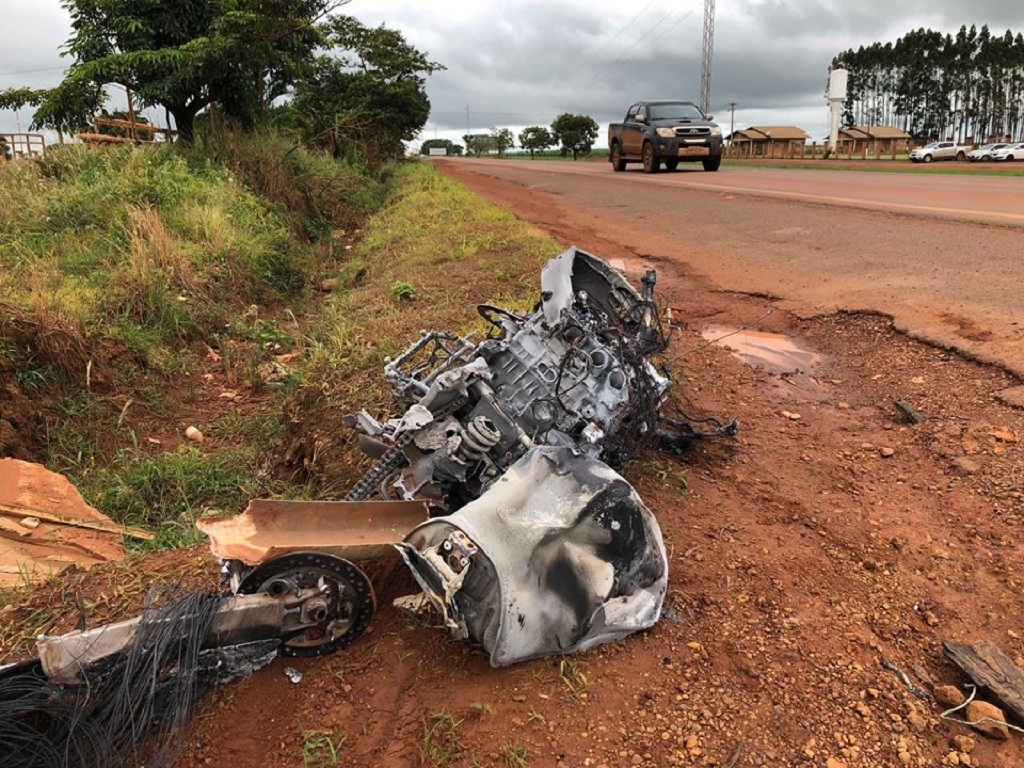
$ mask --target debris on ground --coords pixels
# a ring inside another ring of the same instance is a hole
[[[606,464],[565,447],[533,447],[483,495],[450,515],[437,517],[415,528],[400,546],[407,564],[457,640],[473,637],[489,652],[492,666],[503,666],[532,658],[586,649],[652,626],[659,618],[667,582],[667,557],[656,520],[632,487]]]

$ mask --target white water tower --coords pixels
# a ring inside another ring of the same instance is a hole
[[[842,116],[842,109],[847,97],[848,70],[842,68],[830,69],[828,93],[828,98],[830,114],[829,121],[829,156],[835,157],[838,140],[838,134]]]

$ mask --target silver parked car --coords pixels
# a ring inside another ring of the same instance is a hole
[[[1024,160],[1024,143],[1019,144],[1008,144],[1004,147],[992,153],[992,159],[999,163],[1005,160]]]
[[[993,160],[993,152],[1003,149],[1011,145],[1004,143],[992,143],[981,146],[967,154],[967,159],[972,162],[989,162]]]
[[[912,149],[908,158],[913,162],[921,162],[928,163],[941,160],[952,160],[963,161],[966,157],[969,147],[961,146],[952,141],[941,141],[930,143],[922,147]]]

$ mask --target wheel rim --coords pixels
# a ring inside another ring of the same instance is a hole
[[[649,170],[653,169],[653,149],[650,144],[644,146],[643,155],[643,162],[645,170]]]
[[[619,166],[620,160],[621,152],[618,144],[614,144],[612,151],[612,159],[613,165]]]
[[[364,574],[349,561],[322,552],[295,552],[273,558],[258,566],[244,578],[238,590],[239,594],[267,593],[279,598],[286,597],[288,592],[297,588],[309,589],[321,585],[325,598],[322,611],[313,618],[315,624],[286,638],[282,645],[282,654],[286,656],[320,656],[347,647],[360,637],[372,619],[375,607],[372,587]]]

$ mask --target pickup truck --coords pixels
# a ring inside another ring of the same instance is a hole
[[[630,106],[622,123],[611,123],[608,130],[609,160],[615,172],[625,171],[628,162],[641,162],[645,173],[657,173],[663,163],[668,171],[676,170],[680,162],[702,162],[705,171],[717,171],[721,163],[723,142],[721,128],[711,121],[711,115],[704,115],[695,104],[684,101],[639,101]]]
[[[922,147],[912,149],[908,158],[913,162],[920,162],[929,163],[940,160],[952,160],[961,161],[965,160],[972,147],[966,146],[960,146],[951,141],[931,142]]]

